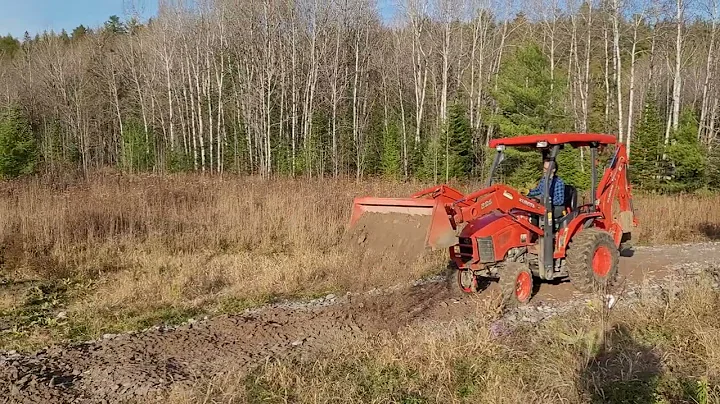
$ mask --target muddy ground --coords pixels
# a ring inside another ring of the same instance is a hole
[[[273,357],[320,355],[336,338],[348,339],[381,331],[395,331],[402,327],[423,322],[460,320],[476,314],[478,300],[488,299],[497,292],[497,285],[492,284],[475,296],[459,296],[448,289],[445,282],[437,279],[380,292],[345,296],[330,296],[315,301],[281,304],[249,311],[242,315],[217,317],[171,329],[156,328],[150,331],[112,336],[91,343],[47,349],[31,355],[21,355],[9,352],[0,353],[0,402],[120,402],[126,400],[152,401],[158,399],[172,386],[178,384],[192,385],[199,379],[221,374],[229,369],[245,372]],[[714,265],[720,255],[720,243],[638,248],[621,259],[621,276],[625,281],[622,285],[638,285],[662,282],[685,266]],[[540,285],[530,306],[562,306],[586,299],[567,283]]]

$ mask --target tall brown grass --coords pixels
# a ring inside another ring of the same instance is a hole
[[[353,254],[339,243],[349,218],[353,197],[361,195],[404,197],[429,185],[417,182],[397,183],[379,181],[309,180],[204,177],[200,175],[146,176],[127,176],[102,174],[85,181],[52,181],[44,178],[0,184],[0,245],[2,264],[0,275],[13,281],[74,279],[86,286],[69,300],[69,314],[93,332],[120,327],[136,327],[138,317],[145,323],[155,321],[148,313],[160,310],[179,312],[206,309],[229,310],[265,301],[275,296],[309,295],[376,286],[417,278],[427,273],[427,266],[391,272],[361,271],[356,267]],[[643,226],[638,242],[655,243],[717,239],[720,220],[720,197],[637,196],[635,203]],[[430,264],[443,269],[440,260]],[[464,185],[461,189],[468,192],[472,186]]]
[[[67,308],[70,320],[81,323],[82,333],[90,335],[148,325],[165,317],[210,310],[236,310],[277,297],[312,295],[376,286],[419,277],[425,274],[423,268],[411,268],[393,273],[359,271],[353,265],[354,256],[339,243],[348,221],[353,197],[357,194],[406,195],[413,187],[408,184],[405,191],[394,184],[378,182],[356,185],[350,182],[313,180],[263,180],[252,178],[223,179],[191,175],[160,177],[102,175],[85,182],[53,183],[41,177],[30,181],[5,183],[0,188],[0,276],[13,282],[75,280],[85,287],[73,292]],[[6,311],[13,309],[5,292],[0,291]],[[15,295],[18,306],[22,299]]]
[[[709,241],[720,240],[720,195],[707,195],[703,196],[690,194],[684,195],[665,196],[653,195],[636,195],[634,206],[640,222],[640,231],[638,235],[638,242],[645,244],[659,244]]]
[[[148,246],[174,253],[254,251],[263,254],[327,251],[337,244],[349,217],[353,197],[363,195],[405,197],[430,184],[369,181],[359,183],[337,180],[264,180],[252,178],[221,178],[195,175],[180,175],[168,177],[105,175],[94,177],[88,182],[59,185],[45,183],[42,179],[0,184],[0,233],[6,246],[14,246],[19,243],[29,252],[37,255],[50,252],[61,261],[77,264],[77,252],[105,245]],[[683,195],[676,196],[636,195],[634,203],[641,224],[640,243],[660,243],[708,240],[720,237],[720,195],[708,196]],[[466,185],[460,187],[464,192],[472,189]]]

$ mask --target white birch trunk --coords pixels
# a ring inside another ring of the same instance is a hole
[[[677,130],[679,122],[680,108],[681,77],[682,37],[683,13],[684,9],[683,0],[676,0],[676,17],[677,19],[676,24],[675,63],[673,87],[673,96],[672,127],[673,131]],[[669,133],[665,140],[665,144],[669,144]]]
[[[613,0],[613,27],[614,49],[616,88],[618,119],[618,133],[619,141],[623,142],[624,138],[623,133],[623,118],[622,95],[622,71],[620,39],[620,29],[619,25],[620,13],[619,0]]]

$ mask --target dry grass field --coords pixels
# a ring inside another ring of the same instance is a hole
[[[221,178],[196,175],[158,176],[123,176],[105,173],[86,181],[41,178],[0,185],[0,281],[6,285],[0,290],[0,327],[0,346],[11,349],[31,349],[62,340],[83,339],[113,332],[143,328],[163,322],[171,323],[202,314],[233,312],[282,297],[304,297],[394,284],[444,270],[442,257],[434,257],[424,265],[397,271],[374,272],[357,268],[351,251],[344,249],[339,243],[348,221],[353,198],[359,195],[406,196],[430,184],[371,181],[360,183],[337,180],[267,180],[231,177]],[[637,242],[654,244],[698,241],[718,238],[720,218],[720,196],[636,196],[635,205],[643,226]],[[459,187],[466,192],[473,188],[472,184]]]
[[[406,196],[430,184],[324,180],[267,180],[229,177],[224,179],[194,175],[159,177],[122,176],[106,173],[85,181],[45,178],[5,183],[0,188],[0,348],[27,351],[58,342],[95,338],[103,334],[140,329],[162,323],[173,324],[195,316],[234,312],[281,298],[306,297],[391,285],[444,271],[442,255],[402,271],[370,271],[354,265],[355,256],[340,243],[355,195]],[[678,298],[661,301],[644,300],[638,306],[605,312],[591,306],[540,324],[509,330],[498,329],[496,303],[482,300],[477,319],[452,325],[428,323],[403,329],[398,334],[361,337],[359,342],[336,341],[321,360],[307,361],[284,359],[267,363],[248,376],[238,377],[230,370],[224,378],[199,380],[195,388],[172,390],[170,402],[276,403],[299,402],[486,403],[622,402],[627,403],[720,403],[720,296],[704,283],[692,286]],[[720,238],[720,196],[669,196],[636,195],[634,204],[642,224],[637,244],[657,244],[706,241]],[[459,186],[469,192],[473,184]]]

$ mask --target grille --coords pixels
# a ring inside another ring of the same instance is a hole
[[[473,257],[473,251],[472,240],[469,238],[459,238],[459,255],[463,262],[466,263],[472,261]]]
[[[483,238],[477,238],[478,250],[481,263],[491,263],[496,261],[495,258],[494,245],[492,237],[487,237]]]

